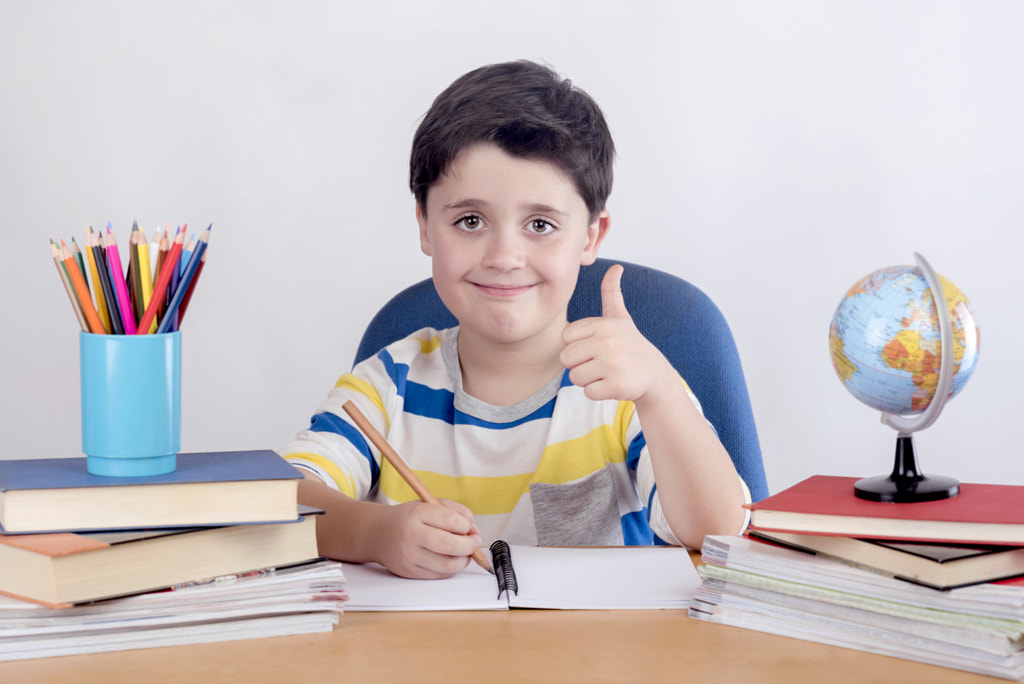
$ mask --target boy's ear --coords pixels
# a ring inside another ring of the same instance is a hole
[[[598,255],[599,246],[605,238],[610,227],[610,213],[606,210],[602,210],[594,222],[591,223],[587,231],[587,238],[584,247],[581,260],[581,265],[589,265],[595,262]]]
[[[417,221],[419,226],[421,250],[426,256],[432,256],[432,252],[427,227],[425,212],[417,201],[415,212]]]

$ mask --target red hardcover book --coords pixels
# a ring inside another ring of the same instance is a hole
[[[961,483],[959,496],[944,500],[914,503],[886,503],[869,501],[856,497],[853,486],[859,478],[817,475],[752,505],[750,529],[811,534],[885,539],[987,544],[1024,545],[1024,486]]]

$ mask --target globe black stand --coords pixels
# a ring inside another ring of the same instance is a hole
[[[914,450],[913,436],[900,434],[897,439],[894,468],[890,476],[877,476],[858,480],[855,485],[855,493],[857,497],[871,501],[893,503],[909,503],[940,500],[957,496],[960,489],[958,480],[947,476],[925,476],[918,470]]]

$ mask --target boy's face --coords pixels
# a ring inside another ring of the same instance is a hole
[[[428,190],[426,214],[417,206],[422,251],[432,258],[433,281],[442,299],[460,323],[463,332],[495,343],[536,342],[560,345],[568,302],[574,290],[580,266],[592,263],[609,226],[607,211],[591,223],[588,209],[572,181],[550,162],[513,157],[491,143],[479,143],[464,150],[445,175]]]

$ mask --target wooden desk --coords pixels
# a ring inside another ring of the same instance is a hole
[[[332,633],[0,663],[0,682],[34,684],[180,684],[239,682],[246,684],[318,684],[322,682],[519,682],[544,680],[554,682],[699,682],[728,683],[869,682],[974,683],[1003,681],[968,673],[688,619],[685,611],[559,611],[515,610],[507,612],[345,613]]]
[[[504,681],[671,682],[757,683],[762,682],[883,682],[960,683],[1000,681],[978,675],[692,620],[682,611],[515,611],[505,612],[415,613],[347,613],[332,633],[0,663],[0,682],[35,684],[138,684],[240,682],[247,684],[317,684],[321,682],[498,682]]]

